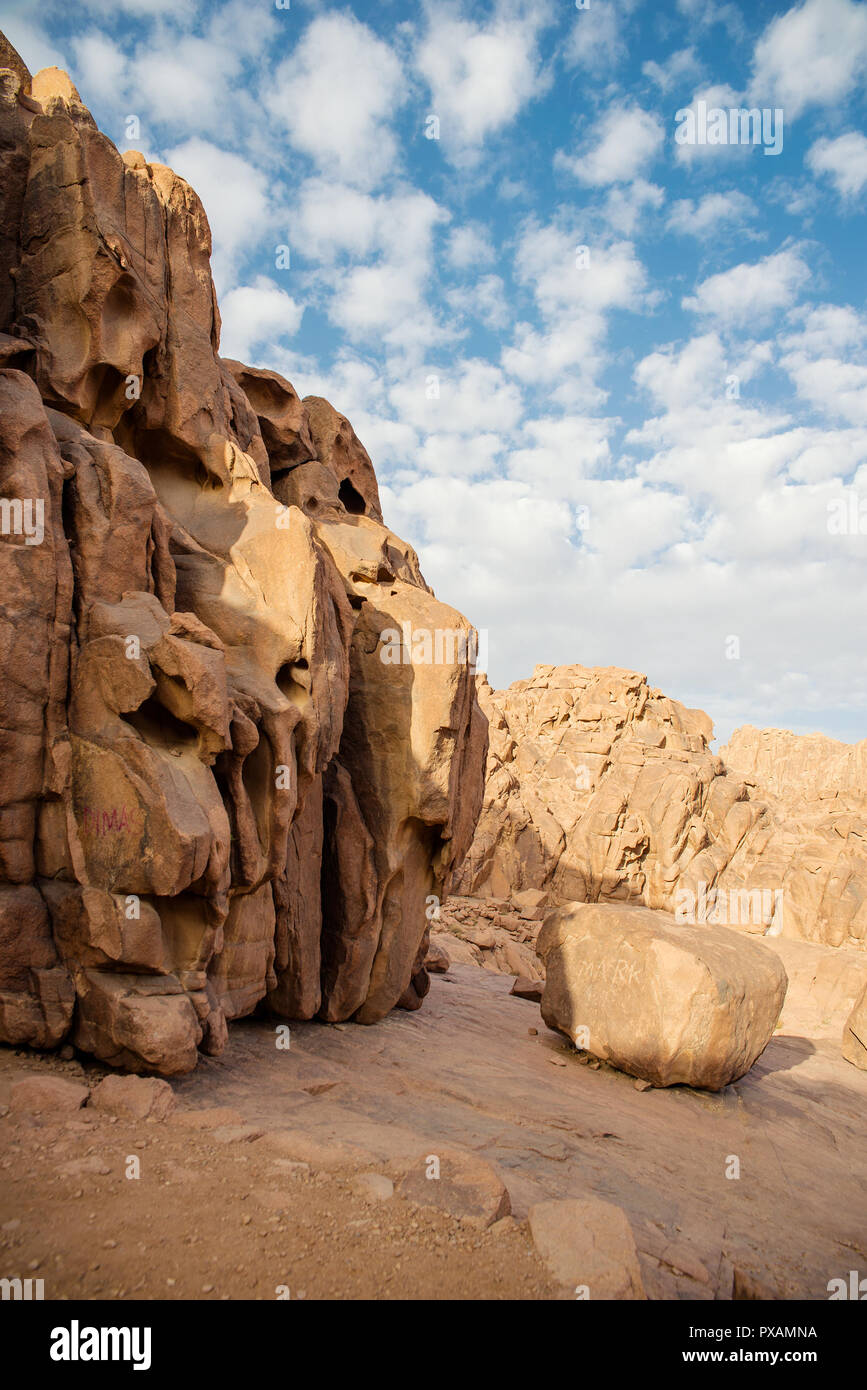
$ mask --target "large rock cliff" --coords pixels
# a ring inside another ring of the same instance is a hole
[[[476,698],[468,623],[431,594],[413,551],[383,524],[374,467],[348,421],[320,397],[302,401],[282,376],[221,358],[207,218],[196,193],[169,169],[117,148],[99,131],[66,74],[51,68],[34,76],[0,35],[0,569],[0,1040],[46,1048],[67,1039],[115,1066],[180,1074],[225,1045],[228,1021],[264,1007],[280,1018],[377,1021],[396,1005],[417,1008],[426,990],[427,898],[442,895],[471,840],[482,797],[487,725]],[[393,659],[395,635],[421,630],[455,637],[436,646],[439,660]]]

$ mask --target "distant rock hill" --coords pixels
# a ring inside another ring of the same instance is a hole
[[[551,902],[629,902],[709,921],[836,946],[867,945],[867,740],[852,747],[818,735],[797,736],[785,731],[739,729],[718,756],[709,748],[713,721],[652,689],[642,674],[627,669],[537,666],[532,677],[499,692],[482,685],[479,698],[491,725],[484,805],[472,846],[456,879],[456,894],[506,900],[528,889],[545,890]]]

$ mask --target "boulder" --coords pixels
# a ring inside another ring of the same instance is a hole
[[[530,1232],[537,1250],[554,1279],[578,1296],[592,1300],[645,1300],[645,1296],[635,1242],[629,1220],[624,1211],[614,1204],[594,1198],[543,1201],[530,1208],[529,1215]]]
[[[670,915],[638,907],[575,903],[556,910],[545,921],[536,946],[547,970],[541,1009],[545,1023],[572,1039],[575,1045],[619,1069],[659,1087],[681,1084],[716,1091],[745,1074],[771,1040],[785,999],[787,979],[781,960],[768,948],[726,928],[677,924]]]
[[[90,1106],[97,1110],[129,1120],[165,1119],[175,1107],[175,1097],[171,1086],[163,1080],[133,1075],[109,1075],[96,1085],[90,1096]]]

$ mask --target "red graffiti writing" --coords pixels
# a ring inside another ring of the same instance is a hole
[[[136,811],[123,806],[99,809],[84,807],[82,812],[83,818],[83,834],[93,834],[100,837],[110,833],[119,833],[135,829]]]

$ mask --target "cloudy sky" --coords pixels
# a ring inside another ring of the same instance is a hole
[[[225,0],[0,0],[0,24],[33,70],[54,62],[68,69],[99,124],[117,143],[173,165],[202,195],[213,231],[225,355],[282,370],[303,394],[325,394],[350,417],[376,463],[388,523],[416,546],[435,591],[488,633],[490,679],[498,686],[530,674],[536,663],[614,664],[640,670],[668,694],[709,711],[723,739],[740,722],[823,731],[849,741],[867,736],[867,99],[867,3],[843,0],[706,4],[706,0],[448,0]],[[676,138],[703,101],[710,109],[782,110],[764,144],[683,144]]]

